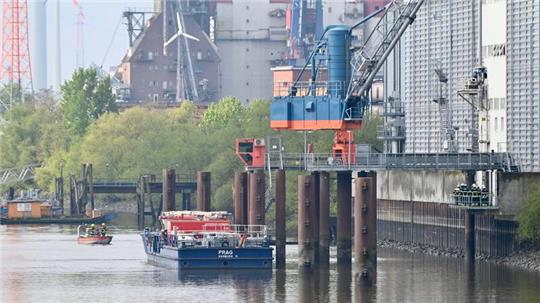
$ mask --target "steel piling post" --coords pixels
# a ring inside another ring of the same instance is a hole
[[[249,210],[248,225],[265,225],[265,178],[264,171],[258,170],[249,174],[249,196],[248,194],[249,203],[248,212]]]
[[[337,172],[337,258],[338,264],[349,265],[350,267],[351,261],[351,207],[352,202],[351,197],[351,189],[352,185],[351,180],[351,171]]]
[[[354,227],[354,255],[355,263],[354,270],[355,282],[361,285],[370,286],[376,281],[376,198],[376,192],[375,181],[373,177],[366,177],[362,176],[357,178],[355,184]]]
[[[319,178],[320,182],[319,187],[319,251],[319,263],[321,267],[329,267],[329,248],[331,239],[330,238],[329,216],[330,212],[330,177],[328,172],[321,172]]]
[[[233,199],[234,209],[234,218],[235,224],[243,225],[247,224],[247,178],[247,172],[235,172],[234,179]]]
[[[300,175],[298,178],[298,185],[297,189],[298,199],[297,201],[298,205],[298,251],[299,267],[310,267],[314,264],[313,243],[313,226],[312,209],[313,202],[312,195],[313,177],[310,175]]]
[[[196,198],[197,208],[198,211],[211,211],[211,177],[210,172],[197,172],[197,194]]]
[[[275,180],[276,199],[275,201],[276,205],[275,212],[276,248],[276,269],[284,269],[286,262],[286,176],[284,170],[280,169],[275,172],[276,176]]]
[[[465,234],[464,241],[465,239],[464,257],[467,262],[474,262],[475,258],[476,249],[475,236],[475,224],[476,218],[474,212],[470,211],[471,210],[466,210],[465,215]]]
[[[89,164],[87,164],[88,184],[89,193],[90,199],[90,204],[92,211],[95,209],[94,187],[93,174],[93,166],[90,162]]]
[[[163,211],[171,211],[175,210],[176,206],[175,196],[176,190],[176,183],[175,170],[169,168],[167,169],[163,169],[162,174],[162,185],[163,207]]]
[[[314,263],[319,265],[319,234],[320,230],[319,228],[320,206],[320,172],[312,172],[311,177],[312,175],[312,186],[311,190],[312,190],[311,194],[310,194],[312,198],[311,215],[313,239],[313,247]]]
[[[469,210],[465,210],[465,222],[464,233],[465,231],[464,240],[465,240],[464,253],[465,260],[469,262],[474,262],[476,249],[475,248],[476,243],[475,242],[475,213]],[[475,182],[475,171],[470,171],[466,171],[466,184],[469,189]]]

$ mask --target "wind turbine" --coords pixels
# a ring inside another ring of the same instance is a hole
[[[178,30],[170,39],[165,42],[163,47],[166,54],[167,46],[171,43],[180,36],[184,36],[185,38],[190,39],[196,41],[200,41],[199,39],[195,37],[184,32],[180,18],[180,13],[178,12],[177,11],[176,15]]]
[[[185,94],[184,99],[190,99],[194,102],[198,102],[198,94],[191,58],[189,51],[188,39],[195,41],[200,41],[199,39],[184,32],[183,17],[179,10],[176,14],[177,25],[178,31],[168,40],[164,42],[163,49],[165,54],[169,44],[178,39],[177,57],[177,77],[176,98],[177,102],[181,102],[182,98],[180,92],[182,91],[181,84],[181,80],[184,85],[184,92]],[[181,77],[181,70],[184,60],[184,54],[187,65],[187,71],[189,79],[185,79],[185,77]],[[180,8],[181,10],[181,3]]]

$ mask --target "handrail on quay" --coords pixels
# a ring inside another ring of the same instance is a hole
[[[279,168],[315,171],[379,170],[498,170],[509,172],[518,170],[508,153],[432,153],[388,154],[372,152],[366,153],[357,153],[353,162],[332,154],[326,153],[286,153],[279,155],[276,153],[269,153],[266,158],[266,168],[274,169]]]

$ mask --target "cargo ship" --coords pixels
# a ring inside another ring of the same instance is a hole
[[[192,211],[171,211],[162,213],[160,219],[164,228],[160,231],[151,232],[148,228],[141,234],[144,247],[149,263],[162,266],[175,268],[179,270],[198,269],[272,269],[272,249],[270,245],[270,238],[267,233],[267,227],[263,225],[240,225],[232,224],[232,216],[229,212],[216,211],[212,212]]]

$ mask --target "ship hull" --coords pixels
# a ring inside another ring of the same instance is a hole
[[[165,245],[161,246],[142,235],[143,242],[149,263],[156,265],[180,270],[203,269],[272,269],[272,247],[247,247],[243,248],[223,247],[175,247]]]
[[[84,236],[86,237],[80,236],[77,240],[79,244],[92,244],[105,245],[110,244],[112,240],[112,236]]]

